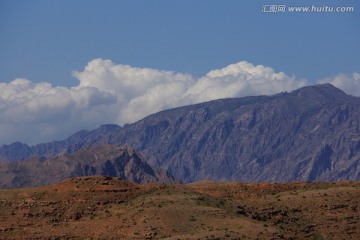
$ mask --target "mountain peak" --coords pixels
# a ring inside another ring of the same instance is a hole
[[[321,84],[309,86],[304,87],[294,91],[291,94],[295,96],[304,97],[308,97],[315,100],[329,100],[338,102],[341,101],[347,101],[352,99],[354,98],[350,96],[338,88],[329,83],[324,83],[326,84]]]

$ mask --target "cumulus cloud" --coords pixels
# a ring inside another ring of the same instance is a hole
[[[34,83],[26,79],[16,79],[9,83],[0,83],[0,112],[1,116],[0,121],[0,143],[8,143],[19,140],[31,143],[54,139],[58,137],[64,137],[69,134],[77,128],[90,127],[101,122],[97,118],[86,118],[90,113],[101,111],[104,106],[109,106],[116,103],[116,96],[93,87],[86,87],[79,89],[60,87],[54,87],[48,83]],[[111,113],[106,114],[111,116]]]
[[[55,87],[48,83],[34,83],[26,79],[16,79],[9,83],[0,83],[0,133],[0,143],[8,143],[18,140],[32,144],[40,142],[63,138],[80,129],[91,129],[105,123],[112,123],[123,124],[133,122],[155,112],[169,108],[222,98],[272,94],[284,91],[290,91],[306,85],[306,81],[280,72],[276,72],[271,68],[260,65],[256,66],[244,61],[230,65],[224,68],[211,71],[204,76],[197,79],[188,74],[145,68],[138,68],[126,65],[114,64],[111,60],[95,59],[87,64],[83,71],[74,72],[73,76],[79,81],[77,86],[69,88],[63,87]]]
[[[79,108],[83,109],[95,107],[98,105],[107,104],[116,102],[116,97],[107,92],[103,92],[98,89],[91,87],[87,87],[79,89],[71,89],[63,87],[54,87],[48,83],[39,83],[35,84],[28,80],[24,79],[17,79],[9,83],[0,83],[0,109],[2,116],[0,123],[8,123],[8,124],[16,122],[21,123],[28,123],[51,120],[59,120],[60,115],[67,116],[74,109]]]
[[[318,81],[318,83],[330,83],[336,87],[341,89],[345,92],[354,96],[360,96],[360,73],[354,73],[350,75],[344,74],[340,74],[332,78],[328,78],[324,79]]]
[[[126,65],[116,65],[109,60],[95,59],[88,63],[83,72],[75,72],[73,75],[81,82],[73,89],[81,89],[85,87],[93,87],[102,91],[107,92],[117,97],[117,110],[118,114],[117,119],[112,119],[112,121],[122,124],[134,121],[157,111],[161,110],[181,104],[179,100],[186,89],[193,85],[194,81],[193,77],[188,74],[177,73],[170,71],[163,71],[147,68],[137,68]]]
[[[277,73],[271,68],[260,65],[256,66],[243,60],[242,62],[230,65],[222,69],[217,70],[213,70],[200,79],[186,92],[185,96],[190,98],[194,102],[201,102],[220,98],[237,97],[256,95],[267,95],[285,91],[293,90],[304,86],[307,84],[305,80],[299,80],[294,77],[290,77],[281,72]]]

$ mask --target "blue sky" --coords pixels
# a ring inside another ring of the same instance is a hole
[[[0,99],[0,114],[2,114],[0,144],[17,140],[32,143],[62,138],[81,128],[94,128],[103,123],[116,123],[121,124],[134,121],[146,115],[166,108],[224,97],[238,97],[254,94],[269,94],[321,82],[331,82],[345,90],[350,89],[350,93],[357,95],[353,86],[359,86],[360,58],[360,1],[330,0],[265,1],[215,0],[152,0],[106,1],[94,0],[0,0],[0,84],[2,95]],[[269,4],[291,6],[353,6],[355,11],[348,13],[262,13],[262,7]],[[107,120],[95,118],[102,111],[106,113],[108,104],[120,109],[132,117],[126,118],[119,113],[107,116]],[[143,114],[137,115],[132,112],[142,107],[141,103],[148,103],[150,94],[154,102],[143,110]],[[34,131],[44,130],[42,136],[20,129],[19,125],[33,126]],[[169,92],[179,97],[175,100],[159,93],[165,85]],[[271,78],[287,81],[278,85],[264,81]],[[64,94],[74,101],[66,103],[55,99],[63,99]],[[82,91],[83,97],[75,100],[76,91]],[[13,120],[25,114],[24,121]],[[167,103],[160,106],[154,99]],[[138,84],[130,87],[127,81]],[[124,88],[128,92],[119,94]],[[233,81],[234,85],[224,85]],[[74,113],[82,112],[81,117]],[[45,104],[46,99],[53,99]],[[78,107],[73,109],[70,105]]]
[[[19,77],[24,77],[34,81],[49,81],[55,84],[68,86],[76,84],[70,73],[75,70],[82,70],[88,61],[95,58],[110,59],[117,63],[189,73],[200,76],[213,69],[244,60],[257,64],[265,65],[288,74],[306,78],[311,81],[341,73],[349,73],[359,70],[360,64],[359,56],[360,50],[360,1],[337,1],[333,0],[323,1],[286,1],[287,5],[303,6],[312,5],[356,6],[356,12],[335,14],[323,13],[260,13],[263,4],[280,4],[285,1],[240,1],[198,0],[194,1],[166,0],[143,1],[137,0],[122,1],[78,0],[38,0],[32,1],[0,0],[0,82],[7,82]]]

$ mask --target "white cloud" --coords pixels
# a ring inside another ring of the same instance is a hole
[[[117,103],[116,110],[118,114],[117,118],[111,121],[122,124],[135,121],[150,114],[167,108],[176,106],[180,104],[179,100],[184,92],[195,82],[192,76],[188,74],[177,73],[170,71],[163,71],[147,68],[137,68],[126,65],[115,65],[109,60],[95,59],[88,63],[83,72],[75,72],[73,75],[80,80],[80,84],[73,89],[81,89],[85,87],[93,87],[102,91],[108,92],[117,97]]]
[[[34,83],[25,79],[16,79],[9,83],[0,83],[0,133],[0,143],[8,143],[18,140],[33,143],[57,139],[68,135],[75,131],[84,127],[92,127],[96,124],[101,123],[100,119],[86,117],[91,113],[100,111],[104,106],[110,106],[116,102],[116,97],[108,93],[92,87],[85,87],[80,89],[76,89],[61,87],[54,87],[48,83]]]
[[[318,81],[318,83],[330,83],[336,87],[341,89],[345,92],[354,96],[360,96],[360,73],[354,73],[350,75],[342,74],[340,74],[332,78],[328,78],[324,79]]]
[[[137,96],[140,96],[150,89],[161,84],[165,86],[174,82],[181,83],[192,82],[192,75],[177,73],[169,71],[163,71],[147,68],[137,68],[126,65],[115,65],[109,60],[95,59],[88,63],[83,72],[75,72],[73,75],[81,81],[77,89],[90,86],[113,94],[119,97],[118,98],[127,102]]]
[[[283,91],[289,91],[306,85],[306,81],[297,79],[280,72],[276,72],[271,68],[259,65],[255,66],[245,61],[230,65],[224,68],[212,71],[198,79],[188,74],[145,68],[137,68],[126,65],[115,64],[109,60],[95,59],[88,63],[83,71],[74,72],[73,76],[79,80],[79,84],[71,88],[53,86],[49,83],[34,83],[25,79],[16,79],[9,83],[0,83],[0,133],[0,143],[8,143],[18,140],[32,144],[40,142],[63,138],[81,129],[90,129],[95,128],[104,123],[116,123],[121,124],[133,122],[153,113],[164,109],[211,100],[222,98],[255,95],[273,94]]]
[[[230,65],[222,69],[210,71],[207,75],[201,78],[186,92],[185,96],[191,98],[193,102],[200,102],[214,99],[232,97],[238,97],[254,95],[268,95],[284,91],[290,91],[304,86],[307,84],[305,80],[299,80],[294,77],[290,77],[281,72],[277,73],[271,68],[260,65],[256,66],[247,62],[243,61],[238,63]]]

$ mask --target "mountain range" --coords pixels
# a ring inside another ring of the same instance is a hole
[[[0,159],[10,162],[27,159],[36,156],[52,158],[105,144],[118,146],[129,145],[138,151],[150,165],[168,170],[174,177],[184,182],[191,182],[203,179],[219,180],[223,181],[270,182],[315,181],[360,180],[359,160],[360,156],[360,99],[346,94],[330,84],[324,84],[305,87],[291,92],[285,92],[270,96],[263,96],[223,99],[162,111],[151,115],[137,122],[121,126],[109,124],[91,131],[82,130],[64,140],[30,146],[18,142],[0,147]]]

